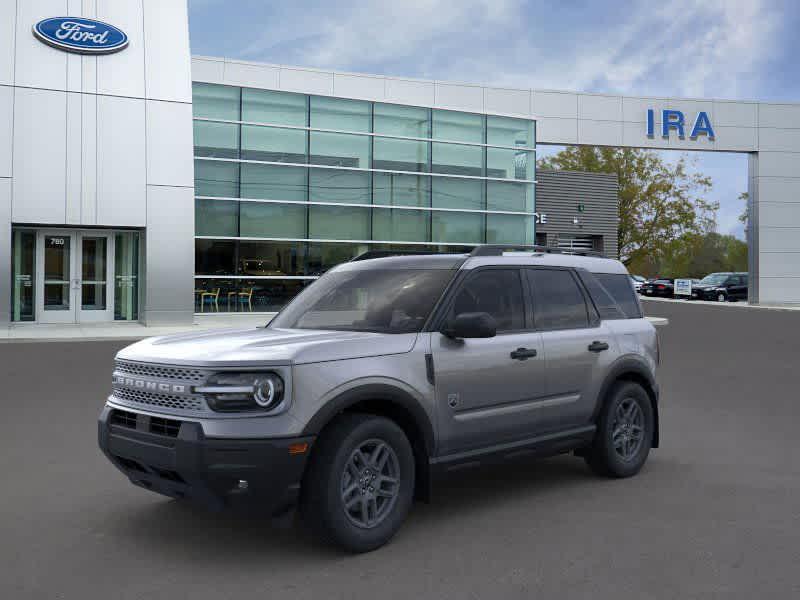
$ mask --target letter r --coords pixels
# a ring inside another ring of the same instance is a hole
[[[680,111],[666,109],[662,111],[662,138],[668,138],[670,129],[675,129],[678,133],[679,138],[683,139],[685,137],[684,130],[684,123],[685,121],[683,113]]]

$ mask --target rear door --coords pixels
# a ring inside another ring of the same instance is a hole
[[[747,289],[746,276],[740,275],[733,275],[732,278],[732,297],[738,299],[747,300]]]
[[[535,435],[538,415],[536,403],[545,394],[545,378],[541,335],[531,329],[524,284],[519,268],[489,268],[472,270],[445,300],[445,323],[460,313],[487,312],[497,321],[497,336],[484,339],[451,339],[438,332],[431,332],[431,346],[435,377],[436,408],[441,452],[448,453],[483,447]]]
[[[545,392],[548,407],[542,411],[539,425],[545,430],[556,430],[583,425],[590,421],[595,407],[595,395],[603,375],[617,353],[616,342],[609,328],[603,324],[576,274],[571,269],[543,268],[529,268],[524,270],[533,300],[535,328],[541,333],[546,373]]]

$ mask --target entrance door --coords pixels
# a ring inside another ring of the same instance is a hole
[[[109,321],[113,320],[113,287],[108,284],[112,279],[111,255],[113,239],[109,233],[89,231],[82,232],[68,231],[40,231],[37,247],[37,308],[38,320],[43,323],[63,323]]]

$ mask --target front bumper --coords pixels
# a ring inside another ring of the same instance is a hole
[[[314,437],[304,437],[237,440],[206,438],[199,423],[171,418],[163,418],[121,409],[106,405],[100,415],[98,425],[98,444],[108,459],[136,485],[173,498],[184,498],[216,510],[228,507],[253,507],[265,514],[277,514],[290,507],[297,501],[301,482]]]

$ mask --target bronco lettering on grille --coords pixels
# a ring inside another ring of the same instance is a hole
[[[182,384],[174,384],[157,382],[141,379],[122,376],[117,375],[113,377],[113,383],[119,385],[151,391],[171,393],[186,393],[186,386]]]

